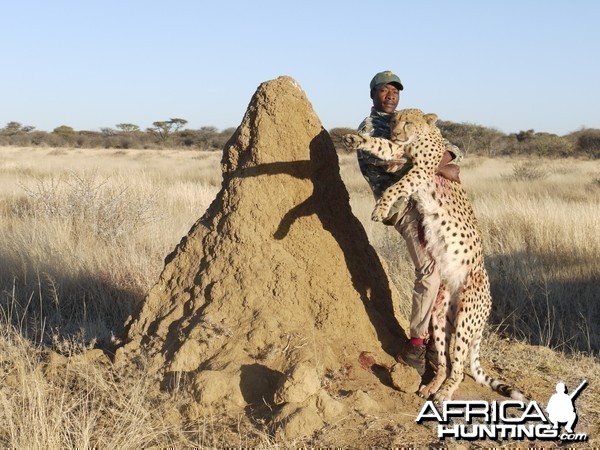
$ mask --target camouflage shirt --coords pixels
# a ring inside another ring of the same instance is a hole
[[[357,152],[358,163],[362,174],[365,178],[371,188],[376,199],[379,199],[385,190],[400,179],[412,167],[412,163],[400,164],[383,160],[376,157],[359,149]],[[393,114],[381,112],[373,107],[369,116],[362,121],[358,128],[358,133],[361,135],[390,139],[390,120]]]
[[[385,161],[363,151],[359,149],[357,153],[358,162],[361,172],[369,184],[376,199],[379,199],[385,190],[390,186],[399,180],[409,171],[412,166],[412,162],[400,163],[393,161]],[[373,137],[379,137],[389,139],[390,135],[390,119],[394,113],[384,113],[372,107],[370,115],[362,121],[358,128],[358,134]],[[457,163],[462,159],[463,155],[459,148],[448,141],[444,139],[448,151],[452,153],[454,157],[452,162]]]

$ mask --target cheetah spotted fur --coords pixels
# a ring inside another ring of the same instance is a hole
[[[482,243],[470,201],[462,185],[435,174],[446,148],[441,133],[435,125],[438,117],[434,114],[425,114],[417,109],[400,110],[392,116],[390,140],[365,136],[351,135],[344,136],[344,143],[350,149],[361,149],[383,160],[397,160],[407,156],[414,166],[396,183],[389,187],[378,201],[372,216],[375,221],[382,221],[386,219],[394,202],[413,198],[423,217],[426,247],[434,259],[442,280],[432,314],[432,337],[438,357],[437,369],[431,381],[419,389],[420,396],[439,402],[450,400],[464,377],[464,366],[470,352],[470,366],[472,375],[477,382],[516,400],[524,400],[523,394],[504,383],[487,375],[481,367],[479,356],[483,330],[491,309],[491,298],[489,281],[483,258]],[[450,348],[452,334],[455,338],[452,352]]]

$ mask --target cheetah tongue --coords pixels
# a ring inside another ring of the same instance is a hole
[[[454,164],[448,164],[438,168],[436,174],[450,181],[460,183],[459,173],[460,169],[458,165]]]

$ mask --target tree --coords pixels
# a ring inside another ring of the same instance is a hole
[[[19,133],[28,133],[36,128],[32,126],[23,126],[18,122],[12,121],[7,123],[7,124],[4,128],[0,129],[1,134],[9,135],[13,135]]]
[[[64,137],[71,136],[75,134],[75,131],[72,127],[64,125],[60,125],[62,126],[56,127],[53,131],[53,133]]]
[[[534,137],[535,133],[536,132],[532,129],[528,129],[530,130],[524,131],[523,130],[516,134],[515,135],[518,142],[525,142],[530,140]]]
[[[116,125],[116,128],[125,133],[132,133],[136,132],[140,130],[140,127],[137,125],[129,123],[121,123]]]
[[[176,132],[186,124],[188,123],[187,120],[179,118],[172,118],[167,121],[161,121],[153,122],[154,127],[146,129],[155,136],[157,136],[164,144],[172,134]]]

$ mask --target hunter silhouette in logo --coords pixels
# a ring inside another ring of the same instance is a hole
[[[565,384],[561,382],[557,383],[556,388],[556,393],[550,397],[546,410],[548,413],[548,417],[553,424],[553,428],[557,429],[560,423],[566,423],[565,431],[568,433],[573,433],[573,428],[577,420],[577,416],[574,405],[574,401],[575,399],[587,384],[587,380],[584,380],[575,390],[571,395],[567,394]]]

